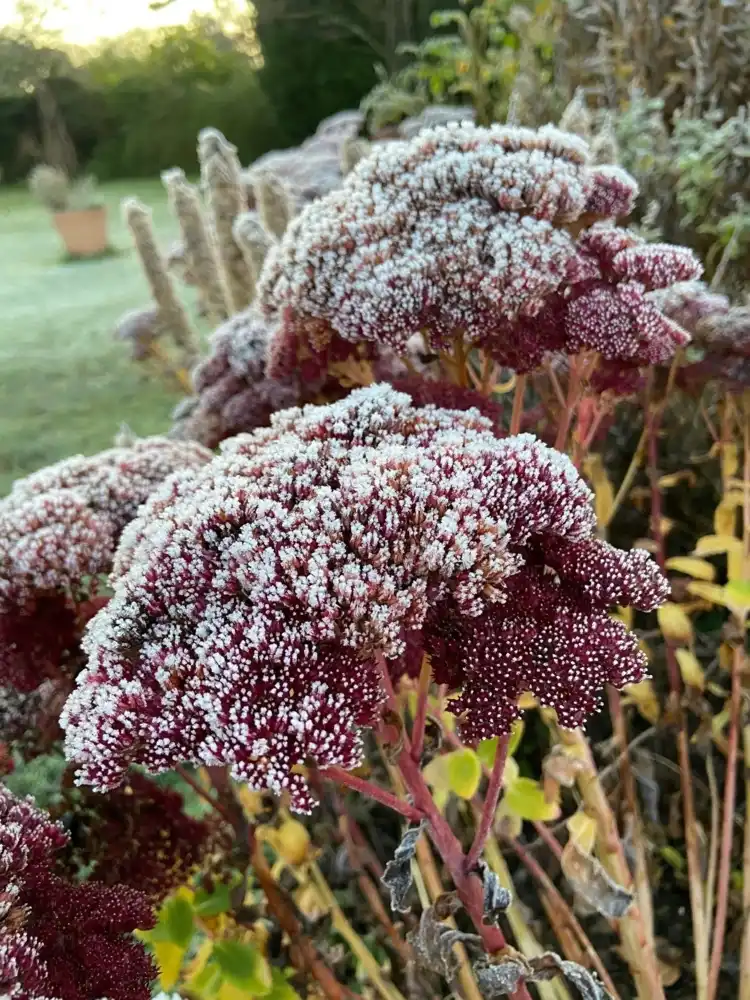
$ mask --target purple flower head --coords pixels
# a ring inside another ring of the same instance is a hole
[[[640,300],[648,289],[698,275],[698,264],[688,250],[666,246],[644,247],[636,238],[610,226],[606,230],[622,242],[617,254],[605,236],[589,236],[591,224],[629,213],[636,190],[634,181],[618,167],[592,166],[586,142],[548,126],[537,131],[505,126],[481,128],[467,122],[423,131],[412,140],[380,147],[348,175],[342,187],[304,210],[269,256],[258,291],[262,309],[278,325],[270,346],[271,370],[283,371],[300,358],[326,355],[356,344],[382,344],[401,354],[410,336],[422,330],[431,348],[445,348],[459,336],[489,352],[499,363],[525,372],[537,366],[547,351],[592,349],[643,363],[674,348],[685,336]],[[614,318],[618,327],[610,340],[606,330]]]
[[[16,482],[9,496],[0,501],[0,677],[23,690],[31,691],[46,677],[54,675],[64,654],[75,648],[79,631],[77,603],[96,586],[96,576],[109,571],[119,534],[154,488],[176,469],[200,466],[212,456],[197,444],[150,437],[128,447],[115,448],[89,458],[77,456],[52,465]]]
[[[211,818],[207,821],[194,819],[184,814],[182,798],[177,792],[164,788],[137,772],[132,772],[124,785],[103,796],[88,789],[74,792],[68,811],[76,820],[78,846],[70,853],[71,868],[79,864],[94,866],[89,878],[110,886],[130,886],[145,894],[155,906],[171,892],[187,882],[211,852],[220,847],[227,847],[222,829]]]
[[[3,997],[19,1000],[148,1000],[155,970],[143,947],[130,935],[133,930],[153,926],[153,915],[146,897],[129,887],[112,887],[90,883],[73,884],[53,873],[54,854],[67,843],[64,831],[29,801],[21,801],[0,785],[0,989]]]
[[[300,393],[293,377],[282,379],[269,378],[266,373],[266,358],[269,330],[268,325],[256,311],[249,309],[235,315],[218,327],[212,336],[209,355],[196,368],[193,378],[197,396],[186,414],[179,417],[172,436],[196,440],[211,448],[227,437],[268,424],[271,413],[297,403]]]
[[[374,722],[382,701],[378,659],[398,659],[415,640],[430,649],[433,620],[469,637],[491,617],[516,606],[540,632],[551,618],[555,599],[575,610],[592,640],[611,602],[631,599],[645,608],[664,600],[666,584],[653,564],[595,541],[591,493],[567,458],[527,435],[499,440],[480,411],[418,407],[388,385],[376,385],[328,406],[287,410],[273,416],[271,427],[224,442],[221,455],[197,474],[175,476],[155,493],[123,535],[114,570],[115,597],[94,620],[85,641],[90,660],[63,712],[67,755],[80,766],[79,779],[106,790],[120,782],[130,762],[163,771],[181,760],[231,765],[235,776],[255,787],[290,792],[295,809],[308,809],[311,801],[298,767],[311,758],[325,765],[356,766],[361,754],[359,730]],[[633,642],[624,639],[619,660],[597,660],[589,678],[581,644],[568,643],[565,665],[570,703],[609,680],[640,676],[645,665]],[[558,666],[524,668],[510,654],[483,665],[486,695],[500,703],[490,725],[503,732],[516,704],[508,700],[521,682],[538,682],[540,698]],[[460,658],[448,664],[456,691],[466,687],[467,732],[473,732],[471,698],[481,676]],[[544,569],[559,578],[559,589],[528,604],[517,594]],[[553,692],[553,703],[564,711],[567,701]]]

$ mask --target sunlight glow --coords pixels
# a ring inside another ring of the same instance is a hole
[[[149,9],[150,0],[65,0],[62,10],[54,10],[45,18],[44,25],[48,29],[61,32],[66,42],[79,45],[88,45],[101,38],[117,36],[135,28],[154,28],[187,22],[193,13],[209,13],[215,9],[215,0],[177,0],[162,10],[154,11]],[[17,0],[0,0],[0,27],[14,20],[17,9]]]

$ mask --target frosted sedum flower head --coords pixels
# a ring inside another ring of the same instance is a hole
[[[214,447],[222,440],[241,431],[248,431],[268,423],[271,413],[297,402],[299,391],[294,379],[271,379],[266,376],[266,356],[269,331],[268,324],[253,308],[236,314],[218,327],[211,337],[210,353],[194,370],[193,380],[197,395],[189,404],[188,412],[178,411],[173,436],[197,440],[209,447]]]
[[[328,406],[293,409],[274,415],[271,427],[224,442],[221,455],[197,474],[176,476],[157,491],[123,535],[114,570],[115,596],[93,622],[85,641],[90,660],[63,712],[67,757],[79,765],[79,779],[104,789],[117,784],[133,761],[159,772],[182,760],[231,765],[236,778],[278,792],[288,788],[295,809],[309,809],[312,800],[297,767],[309,759],[349,768],[361,761],[360,728],[374,723],[382,700],[380,667],[385,656],[397,671],[407,649],[430,649],[447,682],[461,695],[467,733],[507,732],[520,692],[530,689],[559,709],[568,725],[591,711],[604,680],[622,684],[640,677],[645,665],[634,638],[606,615],[611,602],[653,607],[665,597],[665,583],[643,553],[620,553],[595,539],[591,493],[567,458],[527,435],[499,440],[480,412],[414,406],[409,397],[379,384]],[[536,634],[548,654],[526,648]],[[473,636],[489,636],[481,648],[470,646]]]
[[[129,887],[114,887],[90,883],[73,884],[54,873],[55,853],[66,844],[67,835],[29,800],[19,800],[0,785],[0,996],[13,1000],[148,1000],[155,970],[142,945],[132,937],[132,930],[153,926],[152,910],[145,896]]]
[[[408,142],[385,144],[349,174],[341,188],[306,208],[267,259],[258,295],[265,313],[279,323],[275,337],[286,349],[271,351],[276,358],[326,351],[336,341],[382,343],[401,353],[409,337],[422,330],[432,348],[448,347],[458,336],[487,350],[499,362],[525,372],[538,365],[546,351],[594,349],[631,363],[647,363],[655,354],[669,356],[686,335],[642,300],[648,289],[695,277],[700,269],[690,251],[664,246],[631,250],[638,241],[625,235],[618,261],[612,239],[585,239],[591,223],[628,214],[636,192],[635,182],[617,166],[593,166],[585,141],[549,126],[535,130],[504,126],[481,128],[467,122],[427,129]]]
[[[76,456],[43,469],[15,483],[9,496],[0,501],[0,675],[25,690],[33,690],[75,639],[75,604],[85,590],[95,587],[90,578],[109,571],[119,534],[154,488],[176,469],[201,466],[212,454],[193,442],[175,442],[162,438],[146,438],[128,447],[110,449],[91,457]]]

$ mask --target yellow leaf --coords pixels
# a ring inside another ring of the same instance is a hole
[[[649,678],[637,683],[626,686],[623,692],[623,701],[625,705],[634,704],[641,715],[652,724],[656,724],[660,718],[661,708],[653,683]]]
[[[307,858],[310,846],[310,839],[308,831],[302,823],[290,817],[283,821],[280,827],[276,830],[272,845],[287,864],[294,866],[302,864]]]
[[[597,522],[601,525],[607,525],[611,517],[614,501],[614,490],[606,472],[601,456],[597,454],[590,454],[584,462],[584,471],[594,490],[595,496],[595,507]]]
[[[694,557],[684,556],[671,557],[666,562],[666,567],[693,577],[699,579],[711,581],[715,579],[715,567],[706,560]]]
[[[540,783],[530,778],[519,777],[506,788],[503,801],[507,810],[524,819],[543,822],[557,819],[560,812],[558,800],[548,801],[545,796],[544,791]]]
[[[660,628],[666,639],[677,642],[692,642],[693,633],[691,621],[680,606],[671,602],[667,602],[658,608],[657,615]]]
[[[617,611],[612,616],[623,622],[628,629],[632,628],[634,619],[634,609],[630,606],[621,607],[617,607]]]
[[[676,522],[672,519],[665,517],[660,517],[660,526],[661,534],[664,536],[668,535],[675,525]]]
[[[737,518],[736,513],[736,508],[734,504],[723,501],[716,507],[714,514],[714,529],[717,535],[733,535],[735,531]]]
[[[738,446],[733,443],[728,443],[723,445],[721,453],[721,464],[722,478],[726,481],[737,474],[739,467],[739,459]]]
[[[580,809],[567,820],[567,825],[570,838],[575,841],[580,850],[588,854],[593,850],[597,832],[597,826],[596,821],[583,810]]]
[[[695,555],[702,556],[708,556],[727,553],[734,551],[742,551],[742,545],[741,541],[730,534],[716,534],[704,536],[698,539],[694,551]]]
[[[711,603],[725,606],[726,599],[725,594],[724,587],[716,584],[695,581],[688,584],[687,588],[689,593],[702,598]]]
[[[662,476],[659,480],[659,486],[663,489],[670,488],[687,479],[691,486],[695,484],[695,473],[691,470],[683,470],[683,471]]]
[[[704,689],[705,681],[704,671],[693,652],[684,648],[676,649],[676,655],[683,681],[688,686],[702,690]]]
[[[159,970],[159,981],[162,991],[168,991],[174,988],[179,980],[185,949],[170,941],[153,941],[151,945]]]
[[[482,764],[474,750],[468,749],[457,750],[445,755],[447,767],[447,773],[450,790],[462,799],[469,800],[476,794],[482,775]]]
[[[530,692],[524,692],[520,697],[518,701],[518,707],[524,711],[532,709],[536,707],[538,703],[536,697]]]

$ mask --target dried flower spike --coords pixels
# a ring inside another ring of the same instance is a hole
[[[197,336],[177,295],[169,275],[166,263],[159,249],[153,228],[150,210],[136,198],[126,198],[122,204],[123,217],[130,230],[162,321],[171,334],[182,353],[187,367],[191,365],[198,352]]]

